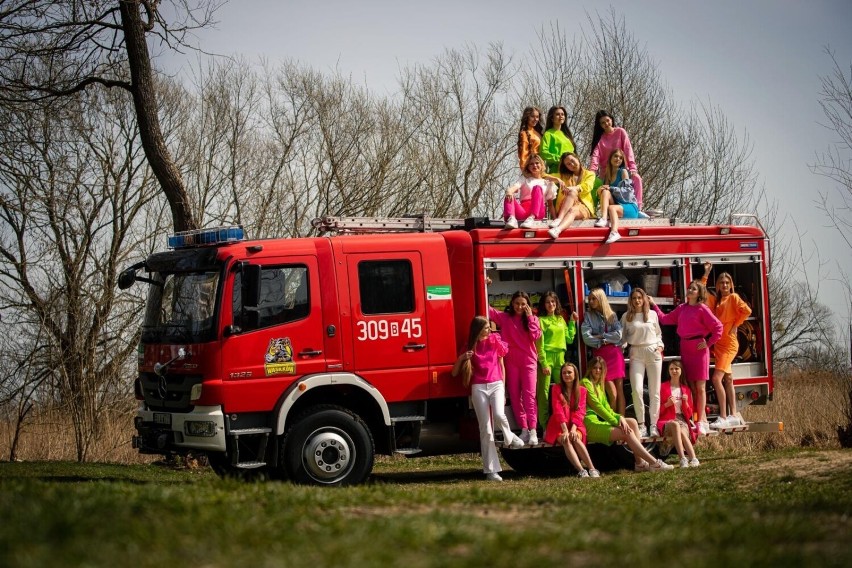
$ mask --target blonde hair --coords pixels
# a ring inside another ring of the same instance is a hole
[[[648,322],[650,308],[650,304],[647,293],[641,288],[636,287],[631,293],[627,304],[626,321],[632,322],[635,315],[639,313],[635,309],[632,300],[634,294],[639,293],[642,297],[643,300],[642,311],[644,317],[643,321]]]
[[[598,386],[605,381],[607,374],[607,367],[606,362],[603,358],[599,356],[595,356],[590,360],[589,365],[589,378],[594,385]],[[596,380],[592,377],[591,370],[594,367],[599,364],[602,369],[599,380]]]
[[[597,310],[590,308],[593,311],[598,311],[604,318],[607,323],[614,323],[617,318],[615,313],[610,306],[610,305],[602,288],[594,288],[588,296],[593,297],[597,300],[599,309]]]
[[[608,158],[604,170],[604,181],[606,185],[610,185],[615,182],[619,170],[623,169],[626,170],[626,157],[621,149],[615,149]],[[622,159],[622,165],[617,168],[613,168],[612,163],[612,158],[617,155],[620,155]]]

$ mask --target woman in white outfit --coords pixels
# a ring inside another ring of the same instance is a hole
[[[635,288],[631,293],[627,311],[622,315],[622,345],[629,345],[629,377],[632,391],[634,410],[642,436],[648,435],[645,418],[645,410],[643,398],[645,372],[647,372],[648,379],[650,415],[649,419],[651,436],[658,436],[657,425],[660,409],[660,388],[664,346],[658,316],[650,307],[648,296],[642,288]]]

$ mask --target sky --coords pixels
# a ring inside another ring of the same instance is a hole
[[[836,309],[845,330],[850,316],[840,285],[830,279],[838,276],[838,264],[852,276],[852,250],[845,246],[817,208],[819,194],[833,191],[833,184],[808,168],[838,139],[824,124],[819,102],[820,78],[830,73],[833,65],[824,50],[829,46],[848,75],[852,54],[852,0],[656,0],[600,2],[585,0],[560,0],[547,4],[500,0],[386,0],[232,0],[216,11],[217,26],[197,33],[198,46],[204,51],[272,61],[289,58],[324,72],[342,71],[378,94],[395,93],[399,70],[413,63],[428,63],[447,49],[460,48],[468,44],[483,48],[492,42],[502,42],[507,52],[522,58],[537,41],[536,32],[556,22],[565,31],[589,26],[586,13],[607,15],[611,8],[625,23],[658,66],[676,101],[685,107],[696,101],[718,105],[737,130],[739,139],[748,136],[757,173],[770,198],[778,199],[784,234],[801,236],[807,262],[805,274],[817,285],[818,258],[826,265],[820,285],[820,301]],[[198,63],[195,53],[170,61],[168,66],[187,69]]]

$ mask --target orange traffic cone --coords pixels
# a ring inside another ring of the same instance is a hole
[[[673,297],[674,292],[670,269],[666,268],[662,268],[661,271],[658,292],[659,297]]]

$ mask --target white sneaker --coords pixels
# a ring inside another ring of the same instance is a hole
[[[638,436],[641,438],[646,438],[648,435],[648,431],[647,427],[643,424],[638,424],[638,429],[639,431]]]
[[[680,467],[683,468],[688,468],[689,466],[689,460],[685,457],[681,458],[680,459]]]
[[[489,481],[502,482],[503,480],[502,478],[498,473],[495,472],[491,473],[487,473],[485,477],[487,478],[485,479]]]
[[[741,415],[730,415],[728,418],[728,422],[729,426],[744,426],[745,422]]]
[[[652,426],[650,430],[650,437],[658,437],[661,435],[660,434],[657,427],[656,426]]]
[[[530,229],[528,228],[533,228],[535,225],[536,220],[534,216],[529,216],[528,218],[523,221],[520,225],[521,228]]]
[[[606,218],[604,217],[600,217],[602,218],[597,219],[594,224],[595,227],[603,227],[607,226],[608,222]]]
[[[514,216],[510,216],[505,220],[504,227],[507,229],[516,229],[518,228],[518,224],[517,220]]]
[[[530,433],[528,429],[524,428],[521,432],[520,437],[521,441],[526,445],[529,443],[530,439]]]
[[[548,235],[554,240],[558,238],[561,232],[556,228],[555,227],[548,230]]]
[[[562,219],[558,217],[548,222],[548,226],[552,228],[556,228],[560,223],[561,225]]]
[[[638,218],[643,219],[649,219],[650,217],[648,214],[640,210],[638,213]]]
[[[727,418],[718,417],[714,422],[710,424],[710,428],[717,429],[727,428],[729,425]]]
[[[582,469],[578,472],[577,477],[582,478],[586,478],[590,477],[590,475],[588,471],[584,469]]]
[[[707,422],[705,421],[701,421],[699,422],[698,423],[698,431],[700,435],[705,435],[709,434],[709,426]]]
[[[621,239],[620,233],[616,232],[610,232],[609,236],[608,237],[605,242],[605,244],[610,244],[615,242]]]
[[[529,432],[529,445],[532,446],[537,446],[539,443],[536,430],[532,429]]]
[[[654,463],[649,466],[649,470],[653,472],[673,470],[675,468],[671,465],[666,463],[659,459]]]
[[[507,446],[511,449],[518,449],[523,448],[525,444],[524,443],[518,436],[514,436],[511,443]]]
[[[689,462],[689,466],[692,467],[698,467],[700,466],[700,462],[699,461],[696,456],[696,458],[692,458]]]
[[[591,468],[593,469],[588,470],[589,477],[594,478],[600,478],[600,473],[597,469]]]

